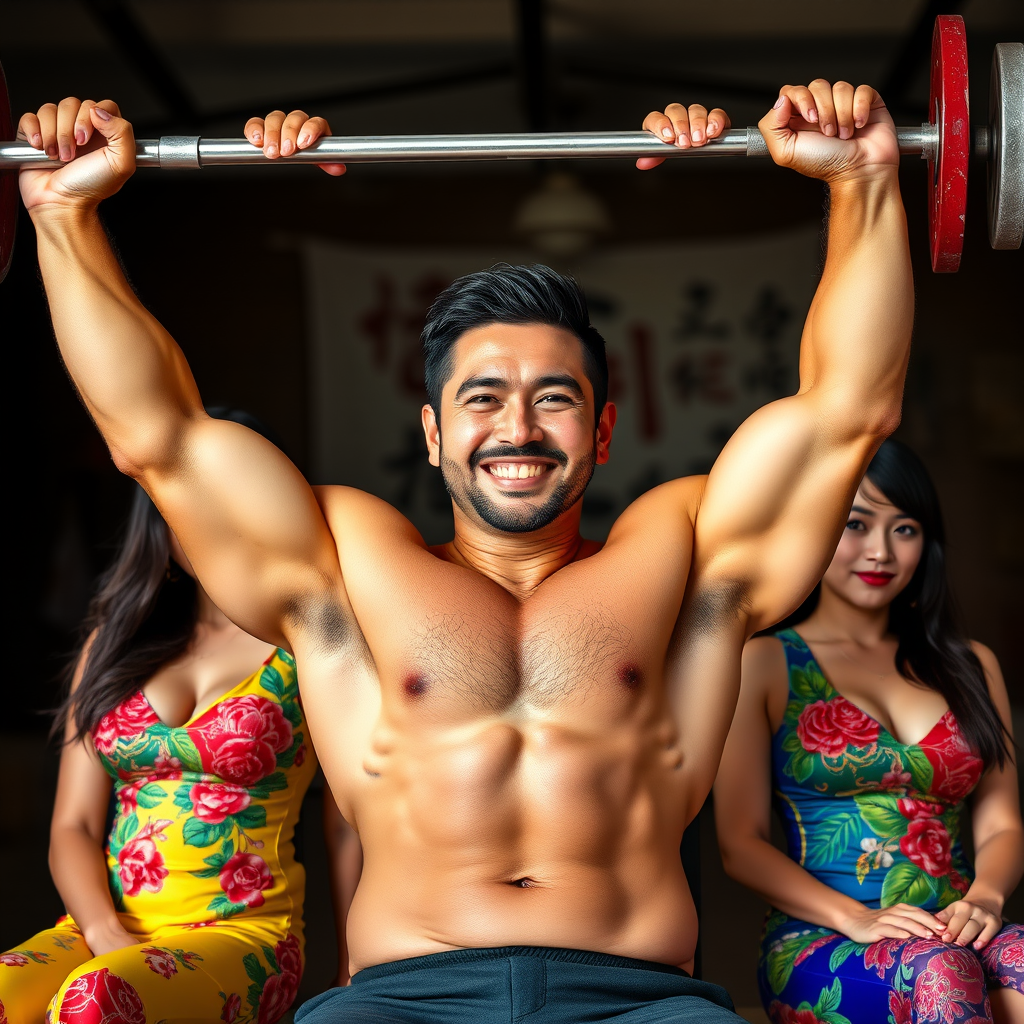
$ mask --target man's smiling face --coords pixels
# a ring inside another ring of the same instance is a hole
[[[615,408],[606,406],[595,429],[594,392],[586,373],[583,345],[577,337],[564,329],[542,324],[488,324],[465,332],[451,349],[451,375],[442,388],[440,425],[431,406],[423,407],[423,421],[431,463],[441,467],[446,487],[463,515],[501,532],[526,533],[546,526],[580,501],[596,465],[607,461]]]

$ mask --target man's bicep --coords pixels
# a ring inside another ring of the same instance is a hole
[[[827,419],[820,415],[816,398],[807,394],[781,400],[761,408],[745,421],[726,445],[711,471],[696,522],[696,549],[700,563],[717,565],[717,573],[743,581],[747,589],[751,631],[767,627],[793,610],[820,579],[834,552],[844,520],[865,468],[881,439],[837,428],[833,400]]]
[[[182,546],[198,578],[215,603],[242,628],[272,643],[282,643],[287,618],[336,590],[341,576],[332,536],[309,485],[289,459],[273,443],[238,423],[203,416],[192,423],[182,446],[182,458],[170,469],[148,474],[143,481]]]

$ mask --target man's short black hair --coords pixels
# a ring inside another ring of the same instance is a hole
[[[439,420],[442,389],[452,373],[452,349],[459,338],[468,330],[489,324],[540,324],[563,328],[574,334],[583,345],[585,370],[594,390],[595,420],[599,418],[607,400],[608,372],[604,338],[591,324],[585,295],[576,281],[543,265],[519,266],[498,264],[487,270],[467,275],[456,280],[438,296],[429,310],[421,336],[425,362],[425,382],[428,400]]]

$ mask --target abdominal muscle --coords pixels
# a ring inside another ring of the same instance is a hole
[[[665,744],[665,725],[603,722],[591,733],[563,726],[546,716],[478,721],[457,727],[425,728],[422,720],[376,725],[351,801],[365,854],[365,869],[348,918],[348,941],[352,972],[376,964],[453,949],[522,945],[585,949],[690,968],[697,936],[696,912],[678,855],[684,803],[677,750]]]

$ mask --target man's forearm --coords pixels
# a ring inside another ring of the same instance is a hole
[[[199,395],[186,362],[176,343],[141,304],[126,281],[95,210],[40,210],[32,212],[38,239],[39,262],[59,348],[71,376],[121,467],[134,473],[168,460],[187,415],[202,408]]]
[[[827,257],[821,281],[807,319],[800,357],[801,390],[812,388],[840,409],[852,429],[888,433],[897,423],[913,323],[914,294],[905,215],[900,197],[895,169],[888,174],[834,182],[831,187]]]

